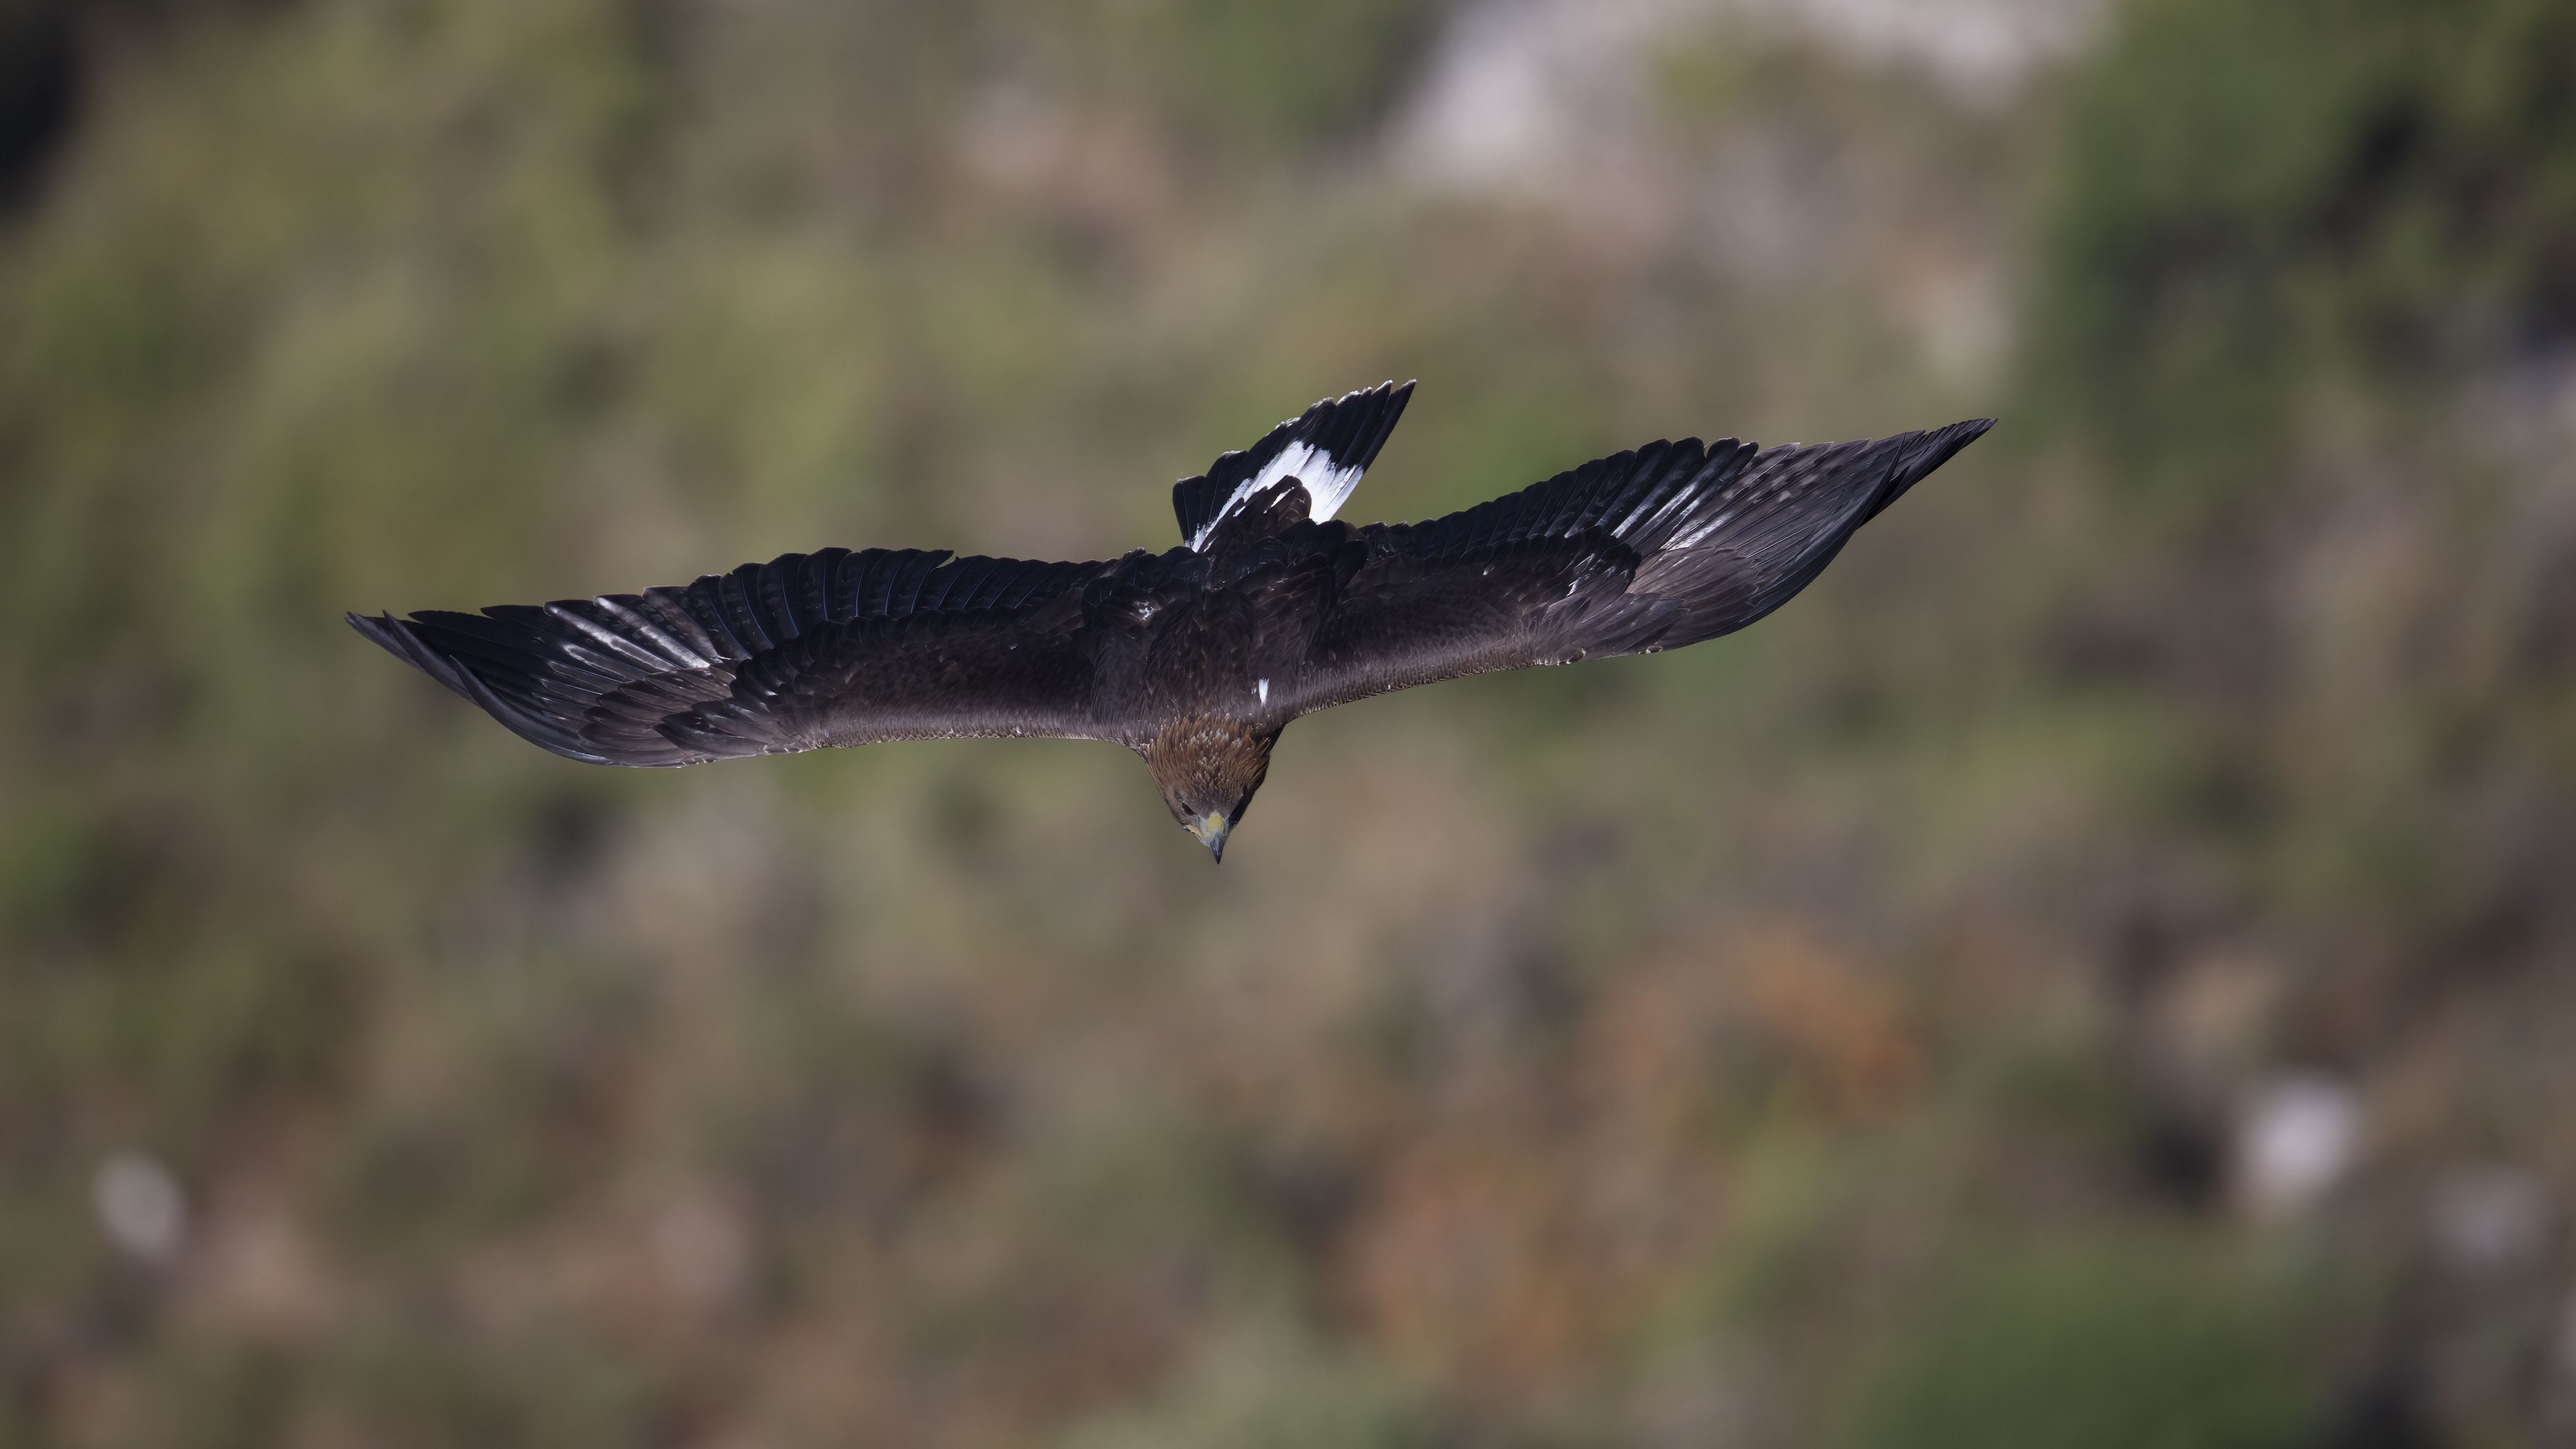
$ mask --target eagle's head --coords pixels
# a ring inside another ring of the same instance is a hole
[[[1277,730],[1260,730],[1238,721],[1190,717],[1165,726],[1140,751],[1175,818],[1221,862],[1225,840],[1264,780]]]

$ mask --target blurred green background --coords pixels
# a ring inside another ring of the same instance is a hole
[[[1720,1446],[2345,1449],[2576,1444],[2576,11],[2567,0],[104,0],[0,1],[0,1446]],[[339,614],[622,591],[830,543],[1086,558],[1172,541],[1167,485],[1315,398],[1387,377],[1423,382],[1354,515],[1427,517],[1655,436],[1861,437],[1993,413],[2003,426],[1864,533],[1812,590],[1753,632],[1677,654],[1425,689],[1301,723],[1222,869],[1172,825],[1136,760],[1097,744],[916,744],[666,773],[599,770],[544,756],[350,634]]]

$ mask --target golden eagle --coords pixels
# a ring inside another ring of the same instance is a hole
[[[1595,461],[1509,495],[1426,523],[1355,525],[1334,520],[1394,427],[1413,389],[1387,384],[1324,401],[1173,489],[1183,547],[1100,562],[1041,562],[908,550],[825,548],[645,592],[398,618],[348,616],[356,630],[478,705],[524,739],[575,761],[657,767],[897,740],[968,737],[1062,737],[1113,741],[1142,755],[1175,818],[1217,857],[1265,776],[1274,741],[1295,718],[1371,695],[1476,673],[1662,651],[1750,625],[1803,589],[1860,526],[1992,425],[1984,419],[1877,440],[1763,449],[1734,439],[1661,441]]]

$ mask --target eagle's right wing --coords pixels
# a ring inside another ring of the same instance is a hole
[[[1382,692],[1470,674],[1681,647],[1746,626],[1780,606],[1812,580],[1861,525],[1991,426],[1989,419],[1878,440],[1759,449],[1736,440],[1663,442],[1595,461],[1514,494],[1426,523],[1357,529],[1368,551],[1324,618],[1288,707],[1300,714]]]
[[[516,734],[559,755],[592,763],[658,767],[899,739],[975,736],[1092,736],[1090,658],[1080,644],[1083,586],[1117,565],[949,557],[943,552],[830,549],[702,577],[688,586],[530,606],[498,606],[476,614],[430,611],[407,618],[348,616],[359,632],[485,709]]]

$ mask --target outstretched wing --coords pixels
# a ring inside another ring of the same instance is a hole
[[[1284,478],[1298,477],[1308,493],[1307,516],[1318,523],[1329,519],[1348,498],[1392,431],[1415,387],[1411,381],[1399,387],[1391,382],[1314,404],[1300,417],[1280,424],[1251,449],[1222,454],[1204,475],[1179,482],[1173,489],[1174,509],[1184,542],[1194,551],[1205,551],[1219,524],[1245,503]]]
[[[1116,566],[948,556],[945,552],[828,549],[702,577],[690,585],[531,606],[499,606],[474,614],[432,611],[406,618],[348,616],[358,631],[479,705],[520,736],[567,758],[605,764],[664,766],[899,739],[975,736],[1088,736],[1092,665],[1079,643],[1082,585]]]
[[[1300,714],[1372,694],[1469,674],[1680,647],[1743,627],[1780,606],[1812,580],[1855,530],[1992,425],[1978,420],[1880,440],[1766,449],[1732,440],[1664,442],[1601,459],[1512,495],[1420,525],[1374,525],[1356,531],[1369,550],[1319,629],[1289,707]]]

